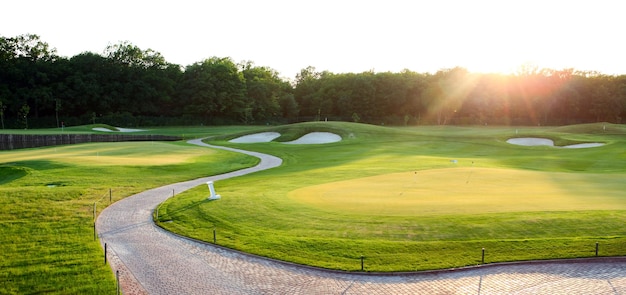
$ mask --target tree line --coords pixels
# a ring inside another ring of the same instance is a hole
[[[95,123],[104,123],[122,127],[170,125],[268,124],[318,120],[339,120],[379,124],[407,125],[424,124],[556,125],[605,121],[621,123],[626,111],[626,76],[605,75],[597,72],[583,72],[572,69],[555,70],[526,66],[511,75],[470,73],[464,68],[443,69],[435,73],[421,73],[405,70],[398,73],[386,72],[341,73],[319,72],[313,67],[304,68],[292,81],[280,78],[279,73],[269,67],[259,66],[250,61],[236,63],[229,57],[213,57],[183,67],[166,61],[160,53],[151,49],[143,50],[128,42],[109,45],[102,53],[84,52],[69,58],[58,56],[55,50],[36,35],[28,34],[14,37],[0,37],[0,121],[3,128],[46,128]]]

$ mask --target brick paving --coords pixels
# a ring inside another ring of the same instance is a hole
[[[209,180],[216,181],[278,166],[282,162],[279,158],[251,152],[245,152],[262,158],[258,166],[226,174],[173,184],[149,190],[116,202],[104,210],[97,219],[97,229],[102,245],[107,244],[107,257],[113,272],[119,271],[120,284],[123,294],[570,294],[626,294],[626,258],[603,258],[486,265],[479,267],[442,271],[399,274],[370,274],[327,271],[280,262],[238,252],[176,236],[156,226],[152,221],[152,213],[158,205],[176,193],[204,184]],[[196,139],[195,144],[205,145]]]

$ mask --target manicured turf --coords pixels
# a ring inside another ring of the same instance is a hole
[[[466,167],[447,168],[388,174],[309,186],[289,192],[287,196],[295,201],[327,211],[350,212],[362,214],[387,216],[392,215],[405,216],[515,212],[602,210],[626,210],[622,180],[624,176],[619,174],[605,175],[580,173],[546,172],[509,169]],[[460,164],[450,164],[456,166]]]
[[[161,207],[161,225],[210,242],[215,227],[218,244],[280,259],[335,269],[360,271],[360,256],[364,256],[365,271],[399,271],[454,267],[481,263],[481,249],[486,248],[485,262],[593,256],[598,241],[601,256],[625,254],[626,212],[619,192],[625,189],[622,179],[626,176],[625,127],[620,125],[595,124],[554,128],[490,127],[436,127],[390,128],[356,124],[327,122],[289,125],[280,127],[236,126],[213,128],[147,128],[142,134],[178,135],[188,138],[230,134],[216,139],[216,143],[278,155],[284,159],[284,165],[271,170],[215,183],[222,200],[206,202],[206,186],[200,186],[172,199]],[[109,204],[109,188],[113,202],[134,193],[165,184],[201,177],[254,165],[256,160],[240,155],[193,146],[180,142],[135,142],[131,143],[97,143],[0,152],[0,262],[0,293],[112,294],[115,290],[114,275],[102,259],[103,251],[93,236],[93,203],[99,212]],[[277,130],[285,142],[311,131],[327,131],[341,134],[343,142],[321,145],[285,145],[277,142],[258,144],[230,144],[226,140],[242,134]],[[497,191],[509,192],[513,189],[523,197],[507,198],[500,207],[475,196],[473,202],[484,202],[474,207],[452,202],[456,191],[463,193],[487,180],[487,174],[494,179],[507,179],[509,184],[482,184],[481,189],[490,200],[499,200]],[[512,136],[552,138],[559,145],[597,141],[608,143],[605,147],[576,150],[508,145],[504,142]],[[335,197],[322,202],[311,197],[308,192],[320,187]],[[92,133],[93,126],[63,128],[67,133]],[[382,203],[376,203],[376,190],[390,194]],[[29,130],[33,134],[56,134],[61,130]],[[347,194],[339,194],[335,186],[340,184],[350,188]],[[438,187],[450,193],[446,196],[428,193]],[[369,204],[358,207],[353,204],[369,198]],[[525,186],[518,183],[532,180],[536,185]],[[544,188],[539,198],[531,190]],[[549,188],[557,197],[545,197]],[[558,198],[567,198],[576,202],[560,202]],[[426,212],[426,200],[433,212]],[[21,134],[22,130],[6,131]],[[369,190],[374,185],[385,186]]]
[[[0,247],[0,294],[115,294],[116,289],[115,278],[109,266],[103,263],[103,250],[98,241],[94,240],[93,223],[93,208],[95,203],[98,212],[113,202],[137,192],[167,184],[235,170],[257,164],[257,159],[239,154],[193,146],[180,142],[123,142],[119,143],[96,143],[7,151],[0,152],[0,233],[2,240]],[[220,132],[205,127],[206,134]]]
[[[236,136],[224,137],[215,143],[273,154],[284,159],[284,166],[251,175],[218,182],[214,185],[223,199],[212,202],[199,202],[206,196],[205,187],[191,190],[166,202],[161,208],[161,225],[173,231],[211,242],[213,229],[217,231],[217,244],[278,259],[335,269],[360,270],[360,257],[365,256],[365,271],[402,271],[465,266],[481,263],[481,249],[486,248],[486,262],[555,258],[585,257],[595,255],[595,242],[600,244],[599,256],[626,255],[626,229],[622,226],[626,219],[625,184],[622,180],[626,174],[626,130],[625,126],[596,124],[553,128],[477,127],[434,127],[394,128],[335,122],[320,122],[268,128],[260,131],[277,131],[284,135],[277,140],[287,141],[311,131],[329,131],[340,135],[345,139],[338,143],[318,145],[287,145],[277,142],[250,144],[231,144],[227,140]],[[510,137],[548,137],[560,145],[584,142],[604,142],[606,146],[584,149],[517,146],[505,143]]]

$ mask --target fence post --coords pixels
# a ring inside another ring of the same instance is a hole
[[[109,192],[110,203],[112,203],[112,190],[110,187]]]
[[[94,202],[93,205],[93,233],[94,241],[96,241],[96,202]]]
[[[213,243],[216,244],[216,229],[213,229]]]
[[[596,242],[595,247],[595,254],[596,258],[598,256],[599,248],[599,244],[600,243]]]
[[[482,253],[481,264],[484,264],[485,260],[485,248],[482,248]]]
[[[107,243],[104,243],[104,263],[106,266],[107,262]]]
[[[117,281],[116,294],[119,295],[120,293],[120,285],[119,274],[119,270],[116,270],[116,283]]]
[[[361,263],[361,271],[364,271],[364,256],[362,256],[360,257]]]

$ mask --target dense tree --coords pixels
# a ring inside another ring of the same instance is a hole
[[[56,51],[36,35],[29,34],[15,37],[0,37],[0,121],[3,128],[45,127],[60,126],[62,121],[70,124],[108,123],[120,126],[134,125],[243,123],[248,124],[310,120],[341,120],[380,124],[479,124],[554,125],[604,121],[620,123],[626,115],[626,76],[610,76],[595,72],[582,72],[571,69],[542,69],[530,64],[520,67],[518,72],[510,75],[470,73],[462,68],[443,69],[433,74],[405,70],[399,73],[385,72],[333,73],[309,67],[302,69],[292,84],[278,77],[278,73],[268,67],[257,66],[249,61],[237,64],[229,58],[213,57],[184,67],[166,62],[161,54],[151,49],[144,50],[128,42],[110,45],[101,54],[84,52],[69,58],[56,56]]]
[[[0,36],[0,59],[2,60],[27,59],[32,61],[51,60],[57,59],[56,49],[52,48],[45,42],[41,41],[39,36],[34,34],[26,34],[13,37],[4,37]]]
[[[215,122],[229,118],[233,121],[238,121],[245,122],[250,119],[250,113],[251,103],[246,99],[245,92],[245,80],[242,73],[238,69],[237,65],[229,58],[223,58],[213,57],[202,62],[196,63],[187,67],[178,86],[178,94],[179,98],[178,102],[182,104],[185,109],[185,113],[193,114],[201,117],[207,122]]]
[[[247,99],[251,104],[248,109],[249,115],[246,122],[254,122],[274,120],[282,116],[282,111],[291,108],[289,112],[293,112],[294,107],[293,102],[287,99],[294,97],[289,95],[291,86],[286,82],[279,78],[277,72],[266,67],[257,67],[251,62],[247,62],[241,65],[243,75],[245,80],[246,94]],[[283,103],[289,104],[289,106],[281,107],[281,96],[286,100]]]

